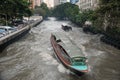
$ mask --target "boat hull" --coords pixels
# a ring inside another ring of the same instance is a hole
[[[51,35],[51,39],[49,40],[51,40],[51,44],[53,48],[55,53],[54,52],[55,55],[64,66],[71,71],[80,76],[81,76],[85,73],[81,71],[73,68],[72,69],[70,61],[67,59],[62,55],[64,50],[64,54],[68,56],[69,58],[69,56],[65,50],[61,45],[57,44],[56,39],[54,35]],[[62,52],[62,50],[63,50],[63,51]]]

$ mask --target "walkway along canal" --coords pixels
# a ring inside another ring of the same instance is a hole
[[[100,41],[100,35],[92,35],[83,33],[82,29],[80,28],[73,27],[72,30],[73,31],[65,32],[61,29],[61,25],[62,23],[66,23],[72,26],[76,26],[75,25],[68,21],[57,21],[53,18],[49,18],[49,20],[44,21],[36,27],[32,28],[30,32],[28,34],[18,41],[10,45],[1,53],[0,54],[0,80],[120,80],[120,50],[117,49]],[[77,47],[81,48],[84,54],[87,56],[88,60],[89,68],[89,72],[83,76],[80,77],[73,74],[68,70],[63,67],[56,59],[53,54],[54,52],[52,47],[50,43],[50,39],[51,33],[55,33],[53,32],[62,33],[63,33],[68,36],[71,41],[75,43]]]
[[[13,42],[19,39],[23,36],[28,33],[28,31],[32,28],[30,27],[35,27],[37,25],[42,22],[42,18],[41,18],[37,20],[32,23],[31,23],[28,25],[23,25],[19,27],[21,28],[17,28],[16,31],[10,33],[0,38],[0,51],[3,51],[5,47],[6,47]]]

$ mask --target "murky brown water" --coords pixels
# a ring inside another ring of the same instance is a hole
[[[75,26],[68,21],[55,21],[54,18],[50,18],[50,20],[44,21],[39,25],[36,27],[32,28],[32,30],[24,37],[20,40],[14,43],[9,46],[1,53],[0,54],[0,80],[120,80],[120,50],[114,48],[109,45],[107,45],[104,43],[100,42],[99,37],[100,39],[100,35],[92,35],[83,33],[82,29],[73,27],[73,31],[68,32],[64,32],[61,28],[61,24],[63,23],[67,23],[73,25],[71,26]],[[69,37],[76,45],[77,46],[81,48],[83,52],[88,58],[89,69],[89,73],[88,73],[81,77],[79,77],[73,74],[68,70],[63,67],[59,62],[57,62],[56,58],[54,58],[53,52],[54,52],[51,46],[50,41],[50,36],[52,32],[56,32],[60,33],[61,32],[69,36]]]

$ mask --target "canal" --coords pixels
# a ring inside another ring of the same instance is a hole
[[[82,29],[81,28],[77,28],[76,25],[75,25],[68,21],[57,21],[53,18],[49,18],[49,19],[44,21],[36,27],[32,28],[30,32],[18,41],[15,42],[7,47],[6,48],[3,52],[0,53],[0,80],[120,80],[120,50],[117,49],[100,41],[100,36],[102,35],[95,35],[87,34],[83,33]],[[69,37],[76,45],[77,47],[81,48],[83,52],[87,57],[88,58],[89,72],[86,74],[80,77],[75,75],[68,70],[63,67],[56,59],[53,54],[54,52],[51,46],[50,41],[50,37],[51,33],[55,33],[53,32],[59,33],[63,33]],[[68,25],[74,26],[72,31],[66,32],[64,32],[61,28],[61,24],[64,24],[62,23],[70,24]]]

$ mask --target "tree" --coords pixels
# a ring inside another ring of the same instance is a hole
[[[44,17],[42,18],[45,18],[49,16],[50,11],[46,4],[44,3],[42,3],[41,6],[36,6],[36,8],[34,10],[34,14],[38,14],[42,16]]]
[[[42,3],[40,7],[41,8],[44,10],[46,14],[45,15],[46,18],[49,14],[49,7],[48,9],[47,4],[43,3]]]
[[[114,41],[119,41],[120,39],[120,14],[119,16],[120,12],[120,1],[118,0],[100,0],[99,3],[99,7],[94,11],[92,15],[91,20],[93,23],[92,27],[99,32],[104,34],[106,37],[107,38]]]
[[[85,10],[81,12],[78,11],[80,11],[77,5],[76,5],[69,3],[66,3],[59,5],[55,7],[54,12],[54,16],[60,19],[64,19],[68,18],[68,19],[82,27],[84,25],[85,21],[93,19],[92,18],[92,16],[90,15],[92,15],[94,11],[92,10]]]
[[[54,16],[60,19],[64,19],[67,18],[72,19],[71,15],[72,16],[74,16],[74,15],[79,13],[79,9],[78,6],[75,5],[70,3],[66,3],[56,6],[53,12],[54,12]]]
[[[41,9],[43,8],[38,7],[34,9],[34,14],[37,14],[44,17],[46,16],[46,14],[45,10]]]
[[[120,23],[120,14],[119,16],[120,12],[120,1],[118,0],[100,0],[99,6],[100,7],[96,9],[96,13],[95,13],[97,17],[95,21],[94,19],[94,23],[97,23],[95,22],[100,23],[101,21],[101,25],[97,27],[101,27],[101,29],[108,35],[113,35],[113,37],[116,33],[116,35],[120,34],[120,25],[119,27]]]
[[[7,17],[7,21],[10,21],[16,18],[18,18],[22,19],[24,15],[25,16],[29,16],[32,15],[32,12],[29,8],[30,2],[29,4],[27,0],[0,0],[0,16],[6,15],[5,16]]]

